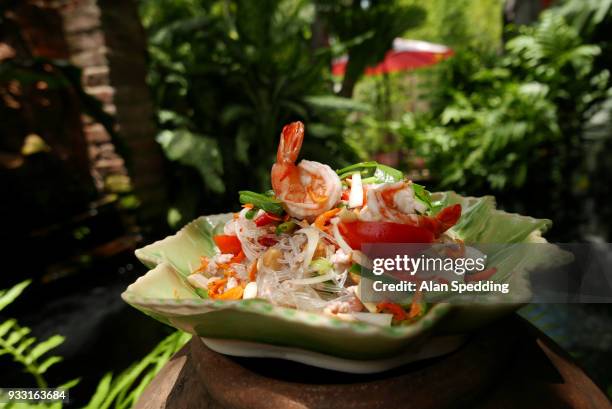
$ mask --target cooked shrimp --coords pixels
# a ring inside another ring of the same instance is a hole
[[[414,191],[407,180],[395,183],[386,183],[374,187],[370,187],[367,192],[367,204],[360,213],[360,219],[366,221],[387,221],[401,223],[416,224],[418,221],[417,213],[423,213],[426,209],[425,205],[416,199]]]
[[[335,171],[328,166],[318,162],[303,160],[296,166],[295,162],[301,148],[304,135],[304,124],[298,121],[285,126],[282,131],[276,161],[272,168],[271,176],[272,186],[277,198],[283,201],[285,209],[290,216],[300,219],[313,219],[320,214],[332,208],[341,200],[341,182]]]
[[[460,204],[449,205],[434,215],[425,215],[426,205],[417,199],[410,181],[402,181],[395,183],[386,183],[371,187],[367,191],[367,204],[359,214],[359,219],[365,221],[383,221],[414,225],[428,229],[437,237],[456,224],[460,217],[462,209]]]

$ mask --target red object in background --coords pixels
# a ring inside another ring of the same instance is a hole
[[[393,42],[393,48],[387,52],[383,61],[373,67],[367,67],[365,71],[365,75],[379,75],[379,74],[396,72],[434,65],[454,54],[453,50],[446,46],[438,44],[415,40],[396,38]],[[338,76],[344,75],[348,61],[348,56],[344,56],[337,59],[332,62],[332,74]]]

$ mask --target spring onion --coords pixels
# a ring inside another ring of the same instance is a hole
[[[317,272],[320,274],[326,274],[331,271],[332,267],[333,269],[333,264],[328,259],[321,257],[314,259],[309,265],[312,270]]]
[[[239,191],[239,197],[240,203],[245,204],[250,203],[254,205],[254,207],[264,210],[265,212],[272,213],[277,215],[281,215],[285,212],[282,206],[282,202],[274,197],[271,197],[264,194],[257,193],[250,191]]]

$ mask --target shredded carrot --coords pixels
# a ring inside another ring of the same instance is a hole
[[[412,301],[407,317],[410,319],[414,318],[420,315],[421,313],[421,306],[422,294],[420,290],[417,290],[414,295]]]
[[[238,300],[242,299],[244,288],[241,286],[236,286],[221,294],[213,296],[213,298],[221,300]]]
[[[200,266],[193,272],[196,273],[202,272],[206,270],[209,264],[209,260],[207,257],[201,256],[200,259]]]
[[[227,278],[222,278],[209,283],[208,286],[208,293],[209,297],[214,298],[218,294],[220,289],[224,287],[227,282]]]
[[[226,278],[227,277],[234,277],[236,276],[236,272],[233,269],[229,268],[225,268],[223,272]]]
[[[245,203],[247,204],[243,204],[242,207],[243,208],[251,209],[255,206],[251,203]]]
[[[307,191],[310,197],[314,202],[319,203],[323,203],[328,200],[328,196],[325,195],[319,196],[313,191],[311,187],[309,187],[308,186]]]
[[[239,218],[239,213],[234,213],[233,215],[233,219],[236,220]]]
[[[249,281],[252,282],[256,280],[257,270],[257,259],[254,259],[249,268],[248,273]]]
[[[315,220],[314,225],[321,230],[324,230],[325,224],[332,218],[342,210],[338,208],[334,208],[319,215]]]

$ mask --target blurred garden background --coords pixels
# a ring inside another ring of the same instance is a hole
[[[73,380],[70,407],[130,407],[154,374],[186,339],[123,304],[118,294],[145,270],[133,257],[134,248],[165,236],[197,216],[238,209],[237,190],[266,190],[281,126],[296,119],[306,122],[306,136],[302,156],[339,168],[360,160],[375,160],[397,167],[431,190],[454,190],[467,195],[494,195],[501,209],[554,220],[549,241],[607,243],[612,235],[612,78],[612,0],[261,0],[0,0],[0,165],[3,260],[0,288],[14,289],[0,293],[0,386],[60,385]],[[600,385],[612,395],[612,310],[606,305],[532,308],[523,312],[577,358]],[[423,65],[376,73],[366,70],[383,60],[397,37],[447,46],[448,52]],[[331,68],[349,58],[340,75]]]

